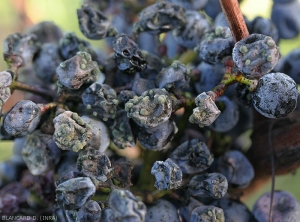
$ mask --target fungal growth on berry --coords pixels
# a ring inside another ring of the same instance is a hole
[[[131,74],[136,72],[138,71],[142,71],[147,68],[147,63],[142,54],[137,44],[126,35],[126,34],[122,33],[115,36],[113,42],[114,58],[119,70],[123,72]]]
[[[80,51],[73,57],[63,62],[58,66],[56,70],[58,77],[58,79],[61,84],[69,89],[79,89],[83,84],[95,82],[97,80],[100,73],[97,62],[93,61],[92,60],[91,55],[85,52],[81,51]]]
[[[39,129],[31,134],[26,137],[25,143],[22,149],[22,156],[31,174],[36,175],[40,175],[45,173],[49,171],[59,162],[61,154],[61,150],[55,143],[52,138],[52,135],[42,134]]]
[[[269,118],[280,118],[286,116],[293,111],[297,107],[298,91],[297,86],[294,80],[288,76],[282,73],[268,73],[258,80],[257,88],[252,94],[253,104],[256,110],[261,114]]]
[[[10,87],[12,83],[13,79],[12,74],[8,71],[3,71],[1,72],[0,73],[0,107],[0,111],[3,104],[8,100],[11,95],[11,92]]]
[[[201,41],[201,39],[205,32],[209,30],[210,29],[210,25],[205,16],[194,10],[189,10],[185,12],[186,19],[186,23],[183,27],[175,29],[172,31],[172,35],[173,35],[176,42],[180,45],[187,48],[191,49],[195,48],[197,44]]]
[[[253,78],[258,78],[269,72],[274,68],[278,61],[280,57],[279,51],[274,40],[270,37],[265,35],[259,34],[252,34],[247,37],[237,42],[234,47],[232,53],[233,60],[239,71],[243,73],[245,76],[249,76]]]
[[[190,77],[190,70],[183,64],[182,64],[178,61],[174,61],[169,67],[162,69],[156,77],[155,79],[155,83],[158,88],[164,88],[169,91],[170,89],[174,89],[178,90],[178,89],[186,87],[189,83]]]
[[[225,57],[230,56],[231,56],[233,47],[234,47],[234,40],[228,27],[220,27],[220,26],[210,30],[205,33],[204,34],[200,43],[196,46],[195,50],[199,55],[199,56],[203,61],[207,63],[212,64],[220,63]]]
[[[194,140],[189,140],[185,142],[180,145],[171,153],[170,157],[181,169],[183,173],[190,174],[199,173],[206,170],[212,163],[214,159],[212,154],[210,152],[206,144],[198,139],[192,139]]]
[[[152,89],[154,90],[149,90],[145,92],[140,96],[129,100],[125,105],[125,110],[130,118],[131,118],[139,125],[146,128],[149,128],[157,126],[165,122],[170,118],[172,111],[172,100],[170,94],[164,89]]]
[[[109,205],[112,210],[115,217],[117,221],[145,221],[145,217],[147,209],[144,203],[140,201],[128,190],[114,189],[110,194],[108,202]]]
[[[195,98],[195,102],[197,107],[193,109],[193,113],[189,118],[190,123],[199,124],[200,127],[207,126],[208,126],[213,123],[220,114],[221,113],[212,98],[208,93],[204,92],[200,94]]]
[[[226,194],[228,187],[228,183],[226,177],[219,173],[204,173],[206,174],[197,175],[193,177],[190,181],[188,185],[188,190],[191,195],[194,196],[211,197],[217,199],[221,198]]]
[[[82,96],[82,100],[87,109],[89,113],[91,113],[96,117],[101,119],[104,121],[115,118],[116,113],[118,104],[117,95],[114,89],[113,89],[108,85],[95,82],[95,83],[91,84],[83,93]]]
[[[112,26],[110,21],[107,18],[104,13],[96,9],[89,5],[83,5],[81,9],[77,9],[77,15],[81,32],[88,38],[90,39],[97,40],[102,39],[108,37],[113,37],[117,34],[117,30]]]
[[[77,160],[77,169],[85,175],[102,182],[106,182],[108,179],[107,177],[110,172],[111,170],[112,172],[112,167],[111,163],[109,159],[105,153],[102,153],[90,147],[88,147],[81,151]]]
[[[133,33],[138,34],[142,32],[148,32],[152,34],[158,34],[169,31],[174,29],[183,27],[186,23],[185,9],[179,5],[170,3],[166,1],[161,1],[163,2],[158,2],[147,7],[140,12],[139,16],[139,20],[134,24]]]
[[[75,210],[79,209],[86,204],[87,200],[88,201],[94,196],[96,189],[94,185],[89,177],[78,177],[76,178],[70,179],[66,181],[59,184],[56,189],[56,201],[59,206],[66,210]]]
[[[37,127],[40,121],[42,113],[40,106],[36,104],[29,100],[22,100],[15,104],[15,105],[7,114],[4,119],[4,128],[8,134],[18,137],[24,136],[33,132]]]
[[[176,189],[180,187],[182,182],[182,172],[178,165],[173,162],[169,157],[166,161],[156,161],[152,167],[151,172],[154,175],[156,180],[154,186],[159,190],[161,190]]]
[[[84,122],[78,115],[79,114],[69,111],[65,111],[57,116],[53,119],[55,131],[53,135],[53,138],[55,142],[58,146],[60,148],[63,150],[74,150],[72,151],[77,152],[82,149],[85,145],[86,146],[92,135],[92,131],[91,126]]]
[[[190,222],[196,222],[200,221],[207,222],[212,221],[225,222],[225,219],[224,214],[222,209],[214,206],[201,206],[197,207],[192,211],[191,216]]]

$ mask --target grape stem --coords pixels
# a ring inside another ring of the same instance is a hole
[[[249,31],[248,30],[242,13],[239,6],[238,0],[219,0],[222,10],[225,16],[233,36],[235,40],[235,42],[239,41],[249,35]]]
[[[35,86],[31,86],[27,84],[16,81],[13,81],[12,85],[10,87],[12,91],[15,90],[19,90],[23,91],[28,92],[39,95],[40,96],[44,96],[53,98],[55,97],[55,93],[51,90],[39,88]]]

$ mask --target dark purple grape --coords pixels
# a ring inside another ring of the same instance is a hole
[[[226,132],[230,130],[235,127],[239,119],[239,111],[238,106],[235,101],[231,100],[227,97],[226,96],[222,96],[218,98],[217,97],[216,103],[218,107],[221,111],[221,113],[218,117],[210,126],[208,127],[214,131],[219,132]]]
[[[249,76],[256,78],[259,78],[273,69],[277,63],[280,57],[279,49],[276,45],[275,41],[270,37],[265,35],[259,34],[252,34],[247,37],[235,43],[232,54],[233,60],[239,71],[243,73],[244,75]]]
[[[222,209],[214,206],[201,206],[197,207],[192,211],[191,216],[189,222],[213,222],[211,221],[225,222],[225,219],[224,214]]]
[[[99,222],[101,217],[101,208],[97,202],[92,200],[88,200],[86,204],[79,209],[77,213],[77,221],[80,222]]]
[[[112,170],[112,166],[110,161],[106,154],[94,149],[90,147],[88,147],[81,151],[77,160],[77,169],[85,175],[95,179],[102,182],[106,182],[110,173]]]
[[[61,154],[61,150],[55,143],[53,139],[52,135],[43,134],[38,130],[28,135],[22,150],[22,156],[28,168],[33,175],[40,175],[45,173],[53,169],[60,159]]]
[[[87,145],[87,141],[89,141],[92,136],[92,130],[90,125],[89,125],[80,118],[77,113],[74,113],[70,111],[65,111],[57,116],[53,119],[55,130],[54,135],[53,133],[53,138],[58,147],[64,150],[72,150],[76,152],[77,152],[85,146]]]
[[[227,27],[220,27],[220,26],[206,32],[202,38],[202,39],[195,49],[196,52],[199,53],[199,57],[205,62],[210,64],[214,64],[222,62],[223,59],[228,56],[231,56],[233,47],[234,47],[234,41],[229,28]]]
[[[291,194],[285,191],[274,191],[272,210],[272,221],[275,222],[288,222],[295,221],[299,220],[300,214],[300,205],[296,198]],[[253,208],[253,214],[256,220],[260,222],[269,222],[270,202],[271,194],[272,196],[271,192],[266,192],[268,193],[263,194],[256,202]]]
[[[294,80],[288,76],[282,73],[268,73],[258,80],[258,84],[256,90],[252,94],[253,104],[256,110],[261,114],[269,118],[280,118],[285,116],[292,112],[297,107],[298,91],[297,86]]]
[[[228,188],[228,183],[226,177],[219,173],[209,173],[211,174],[204,173],[206,174],[198,175],[194,176],[190,181],[188,185],[188,189],[189,193],[193,196],[208,197],[212,197],[216,199],[222,198],[226,193]]]
[[[113,49],[115,53],[115,61],[117,65],[119,70],[126,73],[134,73],[138,71],[142,71],[147,68],[147,63],[138,47],[138,45],[125,34],[123,32],[122,34],[118,34],[114,39],[113,44]]]
[[[19,211],[20,207],[20,202],[18,197],[14,195],[10,194],[7,193],[0,196],[0,214],[4,216],[10,216],[14,215]]]
[[[140,96],[143,92],[156,88],[155,81],[150,79],[142,78],[138,72],[135,76],[134,80],[132,84],[132,91],[136,93],[136,95]]]
[[[209,0],[207,4],[205,5],[204,10],[205,13],[214,20],[217,15],[222,11],[221,6],[219,2],[219,0]]]
[[[56,200],[57,204],[67,210],[73,210],[81,208],[88,201],[94,196],[96,189],[90,178],[86,177],[80,177],[72,179],[71,179],[59,184],[56,189]]]
[[[58,66],[56,70],[58,77],[58,79],[61,84],[69,89],[79,89],[83,84],[87,83],[91,83],[95,82],[98,78],[100,73],[97,62],[93,61],[90,54],[82,51],[78,51],[75,56],[63,62]]]
[[[147,128],[151,128],[159,125],[165,122],[170,118],[172,111],[172,100],[170,94],[164,89],[152,89],[154,90],[149,90],[145,92],[140,96],[129,100],[125,105],[125,110],[127,113],[128,117],[132,118],[138,125]]]
[[[101,218],[101,222],[115,222],[115,218],[113,210],[110,208],[106,208],[102,210]]]
[[[209,1],[210,0],[167,0],[170,2],[174,4],[180,5],[186,9],[189,10],[198,10],[196,11],[203,9],[205,6]]]
[[[40,121],[42,113],[41,110],[40,106],[36,104],[29,100],[22,100],[18,102],[17,102],[4,118],[4,128],[6,132],[13,136],[21,137],[33,132],[37,127]]]
[[[141,32],[148,32],[152,34],[158,34],[172,30],[176,28],[181,28],[186,24],[185,9],[179,5],[173,4],[166,1],[155,3],[143,9],[140,13],[138,22],[135,23],[133,32],[137,34]]]
[[[109,207],[111,208],[116,219],[116,221],[125,221],[136,222],[143,221],[145,220],[146,210],[147,210],[145,204],[139,200],[128,190],[114,189],[110,194],[108,202]]]
[[[60,178],[71,172],[76,170],[77,163],[77,159],[79,154],[75,152],[71,151],[66,151],[62,153],[60,161],[57,166],[56,169],[56,171],[58,175]]]
[[[180,221],[177,209],[171,202],[163,199],[159,199],[147,207],[147,213],[145,218],[145,222],[178,222]]]
[[[237,84],[235,88],[235,93],[236,97],[241,104],[246,107],[251,107],[253,102],[252,99],[252,93],[248,88],[246,85],[242,84]]]
[[[154,186],[159,190],[161,190],[176,189],[180,187],[182,182],[182,172],[178,165],[177,165],[169,158],[165,161],[156,161],[152,167],[151,172],[155,177],[156,180]]]
[[[214,159],[207,146],[205,143],[197,139],[193,139],[185,142],[180,145],[171,153],[170,157],[181,169],[183,173],[190,174],[199,173],[206,170],[212,163]]]
[[[299,12],[300,8],[300,2],[298,1],[290,1],[285,3],[281,2],[274,2],[271,13],[271,19],[274,23],[277,28],[279,33],[279,37],[285,39],[290,39],[294,38],[299,34],[300,30],[300,20],[298,12]]]
[[[193,49],[200,41],[204,33],[209,30],[210,26],[210,24],[204,15],[197,12],[198,11],[192,10],[190,10],[185,12],[186,20],[186,26],[185,24],[182,28],[174,29],[172,33],[176,42],[180,45],[186,48]]]

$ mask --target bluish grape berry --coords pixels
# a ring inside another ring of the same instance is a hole
[[[116,35],[113,41],[113,49],[115,53],[114,55],[115,61],[117,65],[119,70],[126,73],[134,73],[138,71],[142,71],[147,68],[147,64],[137,44],[126,35],[126,34],[123,33],[121,34]]]
[[[172,111],[172,102],[170,94],[164,89],[152,89],[154,90],[149,90],[145,92],[140,96],[129,100],[125,105],[125,110],[127,113],[128,117],[132,118],[138,125],[143,127],[150,128],[157,126],[165,122],[170,118]]]
[[[220,114],[221,113],[220,111],[212,99],[210,95],[205,92],[203,92],[196,97],[195,102],[197,106],[197,107],[193,109],[193,113],[189,118],[190,123],[199,124],[200,127],[207,126],[208,126],[213,123]]]
[[[101,222],[115,222],[115,218],[113,210],[110,208],[106,208],[102,210],[101,217]]]
[[[188,189],[189,193],[193,196],[211,197],[217,199],[221,198],[226,194],[228,187],[228,183],[226,177],[219,173],[204,173],[206,174],[197,175],[193,177],[190,181],[188,185]]]
[[[221,6],[219,2],[219,0],[209,0],[207,4],[205,5],[204,10],[207,15],[213,19],[215,19],[216,16],[222,11]]]
[[[209,124],[209,128],[217,132],[226,132],[230,130],[235,127],[239,119],[239,111],[238,106],[235,101],[231,100],[227,97],[226,96],[222,96],[222,97],[217,98],[216,102],[219,107],[220,110],[222,110],[221,113],[215,121],[210,125]]]
[[[156,161],[152,167],[151,172],[155,177],[156,180],[154,186],[159,190],[177,189],[181,186],[182,178],[182,172],[178,165],[173,162],[169,157],[166,161]]]
[[[243,75],[258,78],[269,72],[274,68],[278,61],[280,57],[279,50],[274,40],[270,37],[265,35],[259,34],[252,34],[247,37],[235,43],[232,53],[233,60],[239,71],[243,73]]]
[[[40,175],[45,173],[53,169],[55,165],[59,162],[61,154],[61,149],[57,146],[53,140],[51,135],[43,134],[38,130],[28,135],[22,150],[22,156],[28,168],[33,175]]]
[[[82,94],[82,100],[88,111],[94,115],[94,116],[103,120],[104,121],[115,118],[118,102],[116,93],[114,89],[113,89],[108,85],[95,82],[95,83],[91,84]]]
[[[136,93],[136,95],[140,96],[143,92],[156,88],[155,82],[156,81],[145,78],[142,78],[138,72],[135,76],[134,80],[132,84],[132,91]]]
[[[256,110],[261,114],[269,118],[280,118],[285,116],[292,112],[297,106],[298,92],[297,86],[294,80],[288,76],[282,73],[268,73],[258,80],[258,84],[256,90],[252,93],[253,104]]]
[[[203,9],[208,2],[208,0],[167,0],[170,2],[174,4],[176,4],[180,5],[186,9],[189,10],[199,10]]]
[[[172,33],[176,42],[180,45],[186,48],[193,49],[200,41],[204,33],[209,30],[210,26],[209,22],[203,14],[201,14],[194,10],[189,10],[185,12],[186,20],[186,25],[180,28],[174,29]]]
[[[92,135],[92,131],[91,126],[86,123],[79,117],[77,113],[74,113],[70,111],[65,111],[57,116],[53,119],[55,130],[54,135],[53,133],[53,138],[58,147],[64,150],[72,150],[76,152],[77,152],[85,146],[87,145],[87,141],[90,140],[90,139]]]
[[[183,220],[189,222],[191,217],[192,211],[196,208],[202,206],[204,206],[205,205],[196,199],[192,197],[190,197],[189,200],[188,204],[179,208],[179,210],[180,216],[181,216]]]
[[[170,3],[166,1],[158,2],[147,7],[142,10],[139,15],[139,21],[134,24],[134,28],[133,32],[137,34],[141,32],[148,32],[152,34],[157,34],[169,31],[174,29],[183,27],[186,24],[185,9],[179,5]]]
[[[145,222],[158,222],[158,221],[162,222],[166,222],[170,221],[174,222],[178,222],[180,221],[177,209],[171,202],[163,199],[159,199],[152,204],[147,207],[147,213],[145,218]]]
[[[225,219],[224,214],[222,209],[214,206],[199,206],[194,209],[191,214],[190,222],[200,222],[198,221],[205,222],[213,222],[211,221],[225,222]]]
[[[3,71],[1,72],[0,73],[0,107],[0,112],[1,114],[2,106],[7,100],[8,100],[11,95],[11,92],[10,87],[12,83],[13,79],[12,74],[8,71]]]
[[[185,142],[180,145],[171,153],[170,157],[181,169],[183,173],[190,174],[199,173],[207,169],[212,163],[214,159],[208,148],[205,143],[201,141],[198,139],[194,139]]]
[[[278,191],[274,191],[272,210],[272,221],[275,222],[283,222],[298,221],[300,216],[300,205],[296,198],[291,194],[289,192],[276,190]],[[256,220],[260,222],[266,222],[270,221],[269,214],[270,208],[270,204],[271,192],[268,192],[264,194],[255,202],[253,209],[253,214]]]
[[[145,220],[146,210],[147,210],[145,204],[139,200],[128,190],[114,189],[110,194],[108,202],[109,207],[111,208],[116,219],[116,221],[117,221],[143,222]]]
[[[117,34],[117,30],[111,25],[111,23],[104,14],[104,13],[96,9],[89,5],[83,5],[81,9],[77,9],[77,15],[81,32],[88,38],[90,39],[97,40],[102,39],[108,37],[113,37]]]
[[[40,106],[36,104],[29,100],[22,100],[15,104],[15,105],[4,118],[4,128],[6,132],[13,136],[19,137],[24,136],[28,134],[33,132],[37,127],[40,121],[42,113],[41,110]]]
[[[100,73],[97,62],[93,61],[90,54],[82,51],[79,51],[75,56],[63,62],[58,66],[56,70],[58,77],[58,79],[61,84],[69,89],[79,89],[83,84],[88,83],[95,82],[98,78]]]
[[[97,202],[92,200],[88,200],[85,205],[80,208],[77,213],[77,221],[80,222],[99,222],[101,217],[101,208]]]
[[[194,50],[198,53],[200,58],[205,62],[210,64],[214,64],[222,62],[223,59],[227,56],[231,56],[232,50],[234,46],[234,41],[229,28],[227,27],[219,27],[221,26],[214,28],[204,34],[200,43],[196,46]]]
[[[157,126],[149,128],[142,127],[140,130],[137,135],[137,139],[142,146],[148,149],[153,150],[162,150],[167,149],[167,145],[173,138],[174,134],[176,134],[178,130],[176,125],[175,122],[171,121],[172,120],[167,120],[167,121]]]
[[[75,210],[80,208],[84,205],[94,196],[96,189],[94,185],[89,177],[77,177],[79,178],[75,178],[71,179],[59,184],[56,189],[56,201],[59,206],[66,210]]]
[[[226,152],[216,160],[216,171],[224,175],[227,179],[228,183],[237,188],[244,188],[248,186],[254,177],[254,170],[252,165],[243,153],[237,150],[231,150],[233,151],[228,151]]]
[[[175,60],[169,67],[162,69],[156,77],[155,79],[155,83],[158,88],[164,88],[167,90],[174,89],[178,90],[178,89],[186,87],[189,83],[190,77],[190,71],[185,65],[180,63],[179,61]]]
[[[111,171],[112,171],[112,167],[111,163],[109,159],[105,153],[102,153],[90,147],[88,147],[81,151],[77,160],[77,169],[81,172],[87,176],[88,176],[102,182],[106,182],[108,180],[108,176]]]

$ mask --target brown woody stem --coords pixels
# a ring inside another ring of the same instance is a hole
[[[239,6],[238,0],[219,0],[222,10],[225,15],[226,19],[231,30],[233,36],[236,42],[248,36],[249,34],[244,18]]]

